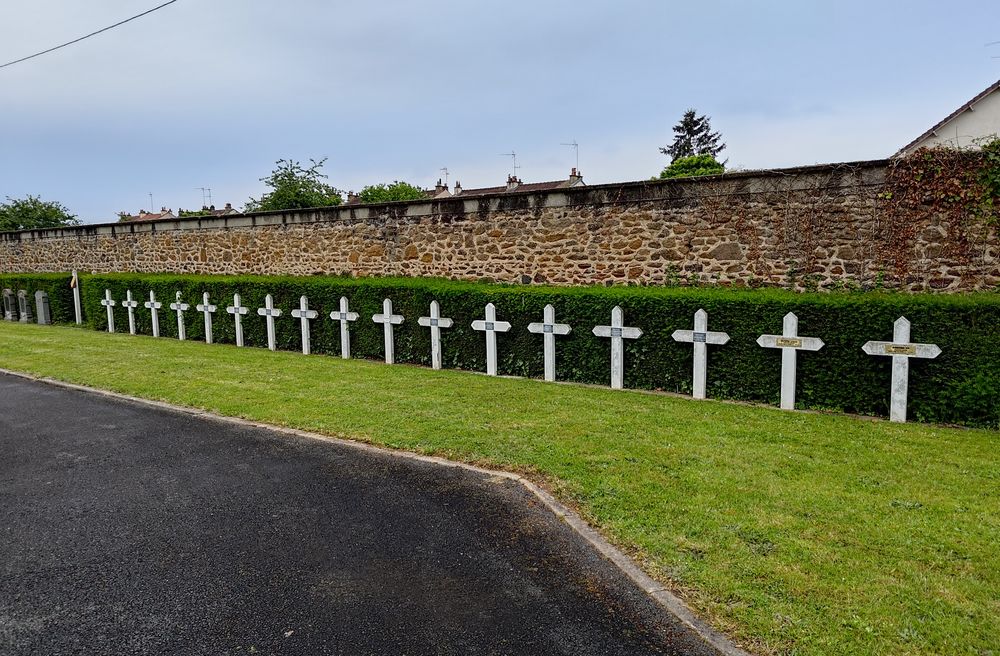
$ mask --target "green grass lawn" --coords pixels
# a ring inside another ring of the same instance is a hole
[[[544,483],[676,591],[713,624],[754,652],[792,654],[1000,654],[1000,433],[886,422],[832,415],[781,412],[775,409],[523,380],[489,378],[473,374],[218,345],[0,322],[0,367],[280,425],[524,472]]]

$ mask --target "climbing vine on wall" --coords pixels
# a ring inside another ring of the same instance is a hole
[[[905,157],[895,160],[887,172],[886,188],[882,195],[884,205],[876,247],[876,257],[901,283],[908,276],[917,225],[939,225],[948,232],[947,251],[941,254],[962,266],[970,264],[977,255],[976,247],[984,243],[987,231],[997,228],[1000,209],[1000,138],[981,145],[981,150],[958,149],[940,146],[920,149]]]

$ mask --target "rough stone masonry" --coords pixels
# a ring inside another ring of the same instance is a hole
[[[158,272],[224,274],[324,274],[424,276],[523,283],[588,284],[715,284],[779,286],[796,289],[888,286],[914,291],[961,291],[995,288],[1000,282],[1000,246],[996,226],[984,225],[955,236],[951,223],[931,215],[900,231],[898,221],[884,221],[886,160],[763,171],[729,173],[708,178],[610,184],[540,192],[511,192],[423,201],[79,227],[0,234],[0,272],[60,272],[75,269],[94,272]]]

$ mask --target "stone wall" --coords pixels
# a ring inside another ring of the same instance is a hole
[[[0,234],[0,272],[86,271],[239,274],[325,274],[426,276],[525,283],[586,284],[684,284],[693,282],[814,288],[890,286],[913,290],[962,290],[995,288],[1000,282],[1000,244],[995,227],[974,227],[954,236],[948,222],[931,218],[900,231],[898,221],[883,221],[887,162],[879,161],[728,174],[711,178],[590,186],[542,193],[516,192],[432,201],[94,226]]]

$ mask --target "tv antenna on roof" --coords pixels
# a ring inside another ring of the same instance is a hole
[[[516,157],[516,152],[512,150],[510,153],[503,153],[498,156],[508,156],[512,158],[512,175],[516,178],[518,168],[522,168],[517,164]]]
[[[446,187],[448,186],[449,172],[448,168],[446,167],[442,167],[439,171],[443,172],[444,176],[444,183]]]
[[[571,143],[561,143],[560,145],[572,147],[575,149],[576,168],[579,172],[579,146],[578,142],[574,139]]]
[[[154,210],[153,200],[153,196],[152,192],[149,192],[150,206],[150,212],[153,212]]]
[[[197,187],[196,190],[201,190],[203,200],[202,207],[209,207],[212,203],[212,197],[211,188],[201,187]]]

